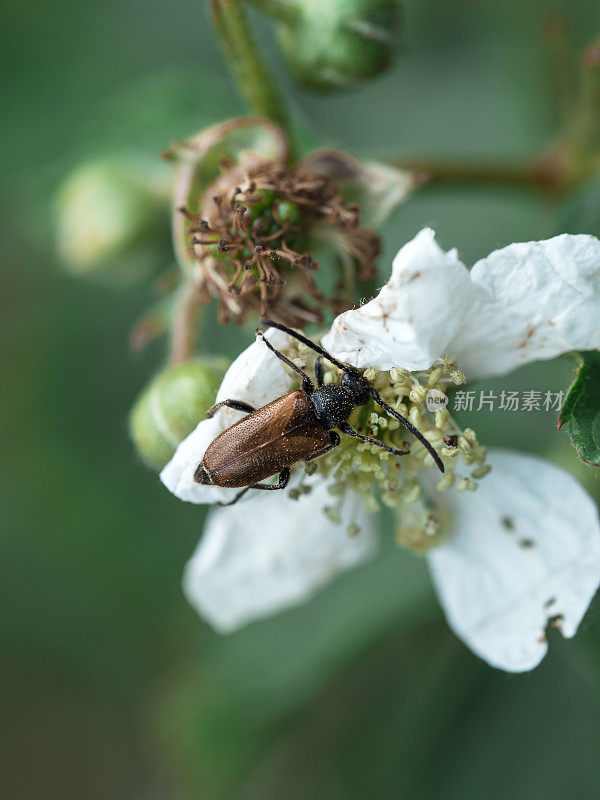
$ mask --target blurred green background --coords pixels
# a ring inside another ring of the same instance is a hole
[[[0,54],[10,82],[4,94],[1,203],[4,228],[0,326],[2,422],[0,509],[3,576],[0,591],[3,794],[10,798],[112,799],[361,800],[365,798],[597,798],[600,781],[600,625],[597,601],[571,643],[552,635],[549,656],[537,671],[520,677],[497,672],[478,660],[447,630],[421,561],[387,543],[377,561],[342,577],[307,605],[221,639],[194,615],[180,592],[181,569],[201,534],[204,510],[177,502],[137,460],[127,436],[127,409],[165,356],[160,343],[133,357],[127,348],[131,325],[152,299],[148,288],[115,289],[66,277],[53,254],[51,197],[65,174],[84,157],[133,149],[153,157],[172,140],[243,110],[213,37],[206,2],[141,3],[137,0],[83,4],[34,2],[6,7]],[[274,48],[268,23],[251,15],[295,114],[319,141],[370,156],[454,156],[515,158],[533,153],[556,133],[556,68],[542,33],[552,3],[467,0],[406,0],[403,55],[387,76],[347,95],[318,98],[294,89]],[[553,199],[526,190],[450,188],[422,190],[387,223],[383,273],[393,251],[425,223],[436,227],[442,247],[457,246],[467,264],[500,245],[554,233],[561,210]],[[481,414],[474,421],[482,442],[542,452],[583,476],[590,490],[600,497],[598,477],[582,469],[551,415]],[[577,50],[600,32],[598,0],[574,0],[563,5]],[[510,388],[562,388],[573,370],[567,362],[512,376]],[[248,330],[228,330],[219,334],[219,349],[232,354],[249,341]],[[217,334],[208,332],[201,346],[216,351]]]

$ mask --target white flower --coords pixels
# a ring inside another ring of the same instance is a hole
[[[375,299],[356,310],[339,315],[322,344],[341,359],[356,366],[369,365],[381,370],[401,366],[411,370],[427,368],[443,352],[453,352],[470,379],[505,373],[531,361],[551,358],[572,350],[600,348],[600,242],[593,236],[564,234],[545,241],[512,244],[477,262],[469,272],[459,259],[455,250],[444,252],[437,246],[432,229],[424,229],[399,251],[394,260],[391,278]]]
[[[592,236],[563,235],[547,241],[510,245],[479,261],[469,273],[454,251],[447,253],[438,248],[432,230],[425,229],[400,250],[394,261],[391,279],[372,302],[339,316],[322,342],[335,356],[358,367],[425,369],[444,353],[453,352],[470,378],[503,373],[533,360],[551,358],[570,350],[600,348],[600,242]],[[567,637],[573,636],[600,582],[600,526],[595,503],[569,474],[541,458],[503,451],[491,451],[488,460],[494,470],[478,485],[478,492],[449,492],[443,496],[452,519],[448,538],[427,553],[432,578],[451,628],[476,654],[495,666],[512,672],[535,668],[546,652],[545,628],[551,620]],[[335,573],[372,555],[376,539],[376,516],[364,511],[349,491],[341,511],[341,524],[335,525],[318,509],[326,503],[327,484],[313,475],[317,484],[309,495],[292,502],[286,492],[250,493],[235,506],[210,511],[203,538],[186,569],[184,588],[190,602],[219,629],[226,631],[305,599]],[[177,497],[200,504],[229,499],[237,492],[194,483],[193,472],[213,438],[243,415],[225,407],[211,420],[202,421],[180,446],[160,478]],[[258,407],[298,385],[259,340],[240,355],[226,375],[216,399],[237,398]],[[271,329],[266,336],[278,348],[288,345],[286,334]],[[361,532],[353,538],[344,531],[359,522]]]

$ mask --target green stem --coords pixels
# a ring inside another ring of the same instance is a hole
[[[174,364],[184,363],[194,356],[201,318],[201,308],[196,287],[192,280],[187,280],[179,290],[179,294],[171,328],[171,349],[169,363]]]
[[[234,77],[252,113],[265,117],[279,125],[286,131],[288,127],[287,116],[281,100],[256,44],[242,5],[242,0],[212,0],[211,4],[214,23]]]
[[[563,9],[554,8],[547,14],[544,24],[544,35],[548,58],[546,82],[552,94],[551,98],[553,107],[557,109],[560,124],[561,128],[565,128],[573,116],[577,89],[572,53],[573,45],[571,38],[568,17]]]
[[[571,133],[573,143],[581,155],[597,154],[600,149],[600,38],[584,51],[582,62],[581,87],[578,112],[575,117],[573,129]]]
[[[501,185],[521,187],[553,192],[559,192],[564,189],[565,179],[562,166],[555,157],[551,155],[531,162],[515,163],[505,163],[431,159],[394,159],[389,162],[394,166],[415,173],[418,182],[430,184]]]

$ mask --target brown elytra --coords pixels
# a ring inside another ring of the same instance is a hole
[[[225,430],[210,444],[203,457],[202,465],[212,485],[230,488],[247,487],[273,475],[330,447],[331,441],[329,432],[316,418],[307,393],[302,390],[296,390],[282,396],[265,406],[251,413]]]

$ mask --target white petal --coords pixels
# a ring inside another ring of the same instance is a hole
[[[412,370],[428,368],[441,355],[446,352],[448,343],[458,330],[471,304],[471,284],[466,268],[458,258],[455,249],[445,253],[437,244],[432,229],[424,229],[399,251],[394,260],[391,278],[374,299],[359,308],[346,312],[337,317],[323,341],[324,346],[344,361],[359,367],[373,367],[384,370],[396,366]]]
[[[183,583],[184,592],[191,605],[219,631],[229,632],[255,619],[266,616],[307,599],[338,572],[349,568],[370,557],[374,552],[376,541],[373,518],[366,513],[360,499],[356,495],[346,496],[343,508],[341,525],[332,525],[321,509],[332,501],[325,484],[321,482],[297,501],[290,500],[285,491],[269,494],[256,492],[247,503],[211,511],[206,524],[203,538],[186,567]],[[362,527],[358,535],[351,537],[345,532],[349,523],[356,523]]]
[[[193,432],[181,442],[172,458],[162,471],[160,477],[164,485],[178,498],[185,501],[195,503],[212,503],[220,501],[226,502],[234,497],[238,490],[226,489],[200,484],[194,481],[194,473],[208,446],[219,434],[225,427],[219,415],[211,419],[202,420]]]
[[[473,307],[449,349],[457,355],[461,368],[469,378],[505,373],[519,366],[538,359],[549,359],[571,350],[600,348],[600,242],[593,236],[564,234],[545,241],[513,244],[495,252],[475,264],[471,272],[471,280],[478,289],[474,294]]]
[[[258,339],[237,357],[225,375],[217,395],[217,401],[232,398],[243,400],[259,408],[287,392],[299,382],[288,374],[281,360],[272,353],[261,340]],[[285,349],[291,340],[288,335],[271,327],[265,333],[265,337],[276,349]],[[224,408],[217,413],[224,418],[226,427],[239,418],[239,412]]]
[[[481,483],[476,493],[453,493],[447,497],[454,517],[452,536],[448,541],[430,552],[428,559],[433,579],[450,626],[474,652],[493,666],[515,672],[533,669],[548,651],[544,633],[548,620],[560,616],[560,629],[566,637],[573,636],[600,582],[600,527],[597,508],[591,498],[570,474],[540,458],[495,450],[489,457],[494,469]]]
[[[165,486],[180,499],[195,503],[210,503],[229,500],[240,490],[201,485],[193,480],[194,473],[208,446],[222,431],[244,416],[243,412],[224,407],[211,419],[202,420],[193,432],[181,442],[170,462],[164,467],[160,477]],[[265,345],[261,340],[257,340],[238,356],[223,378],[216,400],[233,399],[243,400],[256,408],[264,405],[289,391],[296,383],[285,370],[282,363]],[[269,329],[264,336],[277,348],[285,347],[288,341],[287,335],[275,329]]]

